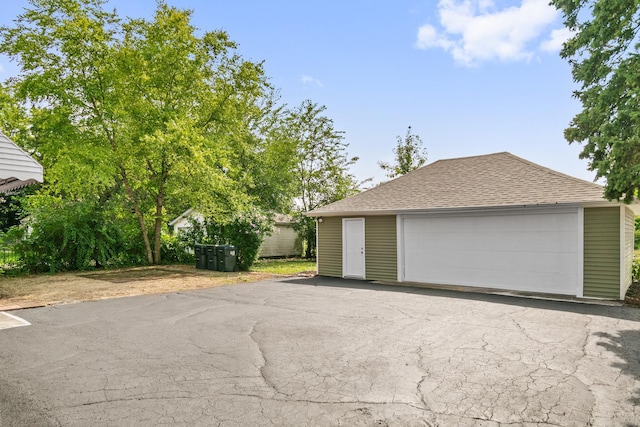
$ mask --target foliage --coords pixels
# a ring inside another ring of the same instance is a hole
[[[9,194],[0,194],[0,232],[7,232],[11,227],[18,226],[27,214],[23,208],[23,200],[26,196],[34,194],[40,186],[38,185],[33,185],[17,190]]]
[[[292,227],[298,234],[302,240],[303,245],[304,257],[308,259],[316,256],[316,225],[315,218],[308,217],[301,211],[296,211],[293,216]]]
[[[387,177],[392,179],[410,172],[424,165],[427,159],[427,152],[422,146],[422,141],[420,137],[411,133],[411,126],[409,126],[406,135],[404,139],[399,136],[396,137],[397,143],[393,151],[395,158],[395,163],[391,164],[386,162],[378,162],[379,166],[387,173]]]
[[[237,265],[240,270],[248,271],[257,259],[260,247],[265,236],[271,234],[273,221],[257,209],[252,209],[219,217],[206,219],[203,223],[193,220],[189,229],[181,232],[178,238],[184,248],[192,248],[195,243],[199,243],[219,245],[231,245],[236,246],[238,254]]]
[[[359,191],[359,184],[348,169],[357,161],[357,157],[349,158],[346,152],[348,145],[344,140],[343,132],[334,129],[333,121],[322,113],[327,108],[307,100],[298,107],[286,112],[283,124],[279,131],[279,139],[287,141],[295,141],[297,161],[293,167],[295,180],[294,191],[298,205],[293,224],[295,229],[306,242],[306,257],[310,259],[315,253],[315,220],[305,217],[303,213],[347,197]]]
[[[250,126],[254,131],[246,136],[242,143],[237,143],[232,144],[234,162],[239,166],[228,175],[237,183],[239,189],[248,195],[254,208],[264,211],[283,213],[291,210],[295,189],[295,165],[297,160],[296,141],[288,138],[283,138],[279,128],[284,119],[282,107],[269,109],[270,103],[267,103],[262,112],[256,117],[251,118]],[[246,206],[241,209],[249,208]]]
[[[28,224],[30,231],[22,229],[24,239],[14,247],[23,268],[30,272],[52,272],[74,270],[84,270],[113,264],[113,260],[118,258],[122,250],[123,242],[121,231],[122,227],[111,219],[109,208],[98,203],[65,201],[58,198],[34,197],[29,201],[31,214]]]
[[[6,135],[14,141],[19,140],[23,142],[28,141],[29,131],[28,133],[29,123],[28,116],[24,107],[18,101],[11,87],[3,85],[0,81],[0,131]],[[38,153],[34,153],[31,147],[25,147],[24,144],[20,147],[24,149],[33,157],[38,157]]]
[[[181,237],[180,235],[175,235],[163,234],[162,239],[162,257],[163,263],[193,264],[195,261],[193,246],[195,241]]]
[[[161,234],[168,214],[173,214],[188,206],[195,206],[212,215],[232,210],[242,210],[253,204],[283,203],[282,186],[272,170],[288,163],[287,148],[267,136],[277,114],[273,107],[273,94],[260,64],[244,60],[236,51],[236,45],[223,30],[198,34],[191,22],[191,12],[171,7],[160,0],[152,19],[121,19],[115,11],[106,11],[104,0],[30,0],[30,7],[15,20],[13,27],[0,28],[0,52],[17,62],[21,69],[19,76],[5,83],[3,94],[15,97],[23,111],[29,106],[29,132],[22,141],[42,156],[41,161],[47,172],[48,192],[56,197],[83,202],[104,198],[119,202],[118,213],[135,221],[147,264],[160,263],[162,250]]]
[[[636,282],[640,281],[640,260],[636,259],[633,260],[632,269],[632,275],[633,281],[637,281]]]
[[[640,185],[640,63],[638,32],[640,25],[640,2],[620,0],[552,0],[552,4],[564,13],[565,24],[575,35],[565,43],[560,55],[570,62],[574,80],[581,85],[573,94],[582,104],[582,111],[575,116],[565,132],[565,138],[570,142],[585,143],[580,157],[590,159],[590,169],[596,171],[596,176],[606,178],[605,196],[609,199],[622,199],[628,203],[636,196]]]

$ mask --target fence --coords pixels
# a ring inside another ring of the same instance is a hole
[[[17,254],[14,251],[12,247],[0,247],[0,270],[8,270],[16,267],[18,260]]]

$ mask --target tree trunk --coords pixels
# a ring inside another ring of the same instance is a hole
[[[145,222],[136,200],[135,195],[129,183],[126,172],[123,167],[120,167],[121,173],[127,194],[131,203],[139,224],[145,246],[147,261],[149,265],[153,265],[154,261],[153,254]]]
[[[307,243],[306,245],[304,258],[308,259],[312,258],[312,252],[311,243],[307,238]]]
[[[159,264],[161,261],[161,243],[162,223],[163,199],[163,191],[162,186],[156,199],[156,210],[154,228],[154,249],[153,256],[155,264]]]

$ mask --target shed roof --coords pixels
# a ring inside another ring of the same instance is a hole
[[[192,208],[187,209],[187,210],[170,222],[168,224],[169,226],[173,226],[186,219],[191,218],[202,218],[202,214]],[[274,224],[281,225],[288,225],[292,223],[293,219],[291,215],[276,213],[273,215]]]
[[[12,191],[33,183],[43,181],[43,167],[27,153],[10,140],[6,135],[0,132],[0,193]]]
[[[606,202],[603,196],[605,190],[600,185],[569,176],[518,157],[507,152],[436,161],[400,177],[358,194],[314,210],[308,213],[309,216],[324,216],[352,214],[382,214],[416,210],[453,209],[468,208],[533,206],[542,205],[599,203]]]

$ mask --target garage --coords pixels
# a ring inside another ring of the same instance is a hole
[[[460,285],[546,293],[576,295],[581,281],[581,254],[579,208],[567,208],[562,210],[530,209],[423,215],[403,215],[399,224],[401,239],[401,261],[403,265],[403,281],[438,284]]]
[[[365,191],[306,213],[317,220],[317,263],[319,275],[377,281],[388,284],[448,286],[497,289],[501,292],[551,294],[583,298],[622,299],[632,282],[632,268],[634,256],[634,209],[640,215],[640,207],[604,199],[604,187],[563,174],[506,152],[478,156],[439,160]]]

